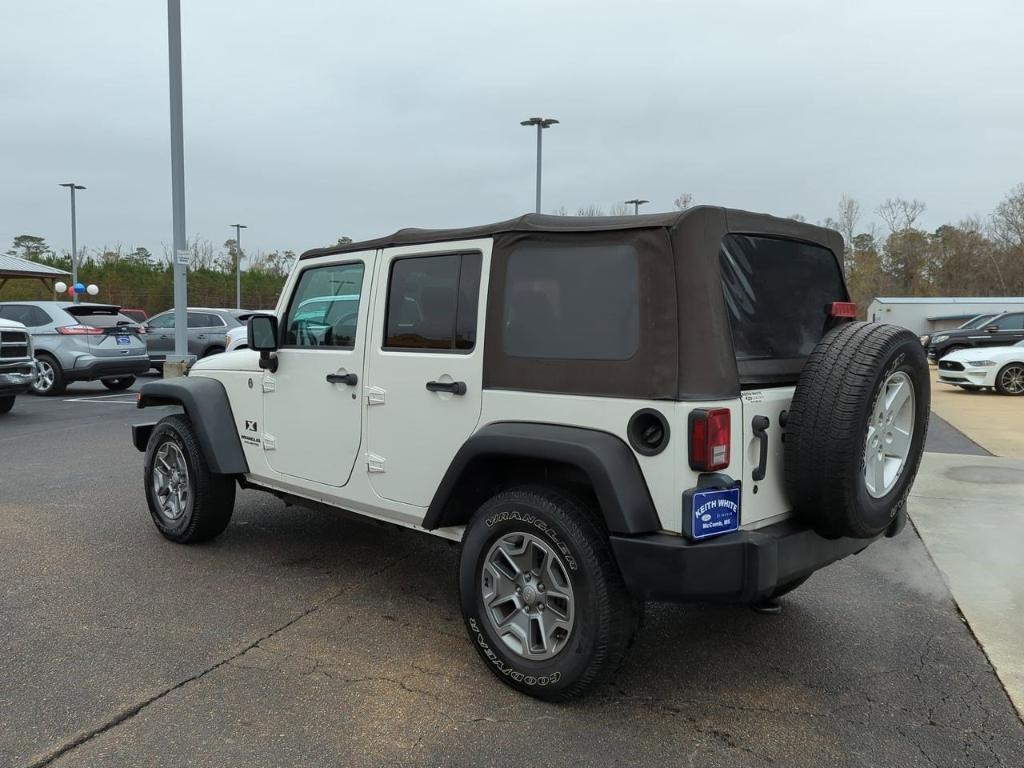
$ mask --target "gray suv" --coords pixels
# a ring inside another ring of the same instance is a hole
[[[52,301],[0,302],[0,318],[24,324],[32,338],[37,371],[31,390],[40,395],[59,395],[69,382],[101,380],[109,390],[127,389],[135,382],[135,375],[148,371],[150,365],[140,327],[133,320],[119,313],[119,307],[114,305]]]
[[[228,330],[243,325],[238,316],[251,314],[251,310],[238,309],[187,308],[188,353],[200,358],[225,351],[227,343],[226,336]],[[146,323],[146,341],[152,367],[160,369],[168,355],[174,353],[175,333],[174,309],[170,309],[151,318]]]

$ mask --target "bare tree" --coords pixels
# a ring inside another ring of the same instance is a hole
[[[552,215],[563,216],[568,216],[569,214],[568,209],[563,205],[560,206],[552,210]]]
[[[800,222],[806,222],[806,217],[798,213],[793,213],[788,218],[795,221]]]
[[[840,199],[837,207],[839,230],[845,239],[847,245],[851,245],[855,234],[856,227],[861,217],[861,206],[856,200],[844,193]]]
[[[889,198],[876,209],[876,213],[886,224],[892,234],[912,229],[916,221],[926,210],[926,204],[916,199],[910,201],[900,198]]]
[[[1024,184],[1018,184],[997,206],[991,217],[993,236],[1002,247],[1024,249]]]
[[[675,208],[681,211],[684,211],[691,207],[692,207],[694,198],[693,194],[689,192],[683,192],[674,200],[673,204]]]
[[[604,210],[598,206],[592,204],[579,207],[576,215],[582,217],[599,217],[605,215]]]
[[[634,212],[624,203],[618,202],[620,203],[614,203],[610,208],[608,216],[626,216]]]

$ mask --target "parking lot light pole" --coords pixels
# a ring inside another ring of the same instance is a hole
[[[639,207],[641,205],[646,204],[650,201],[642,199],[634,199],[625,201],[626,205],[634,205],[634,215],[638,215]]]
[[[540,214],[541,208],[541,186],[542,164],[542,130],[560,122],[556,119],[537,117],[533,117],[527,120],[521,121],[520,125],[527,126],[537,126],[537,150],[536,173],[536,212]]]
[[[241,309],[240,266],[242,255],[240,240],[240,230],[248,225],[238,224],[228,225],[236,229],[235,259],[236,277],[236,309]]]
[[[76,190],[86,190],[85,186],[79,185],[73,182],[59,184],[60,186],[69,188],[70,192],[71,210],[71,232],[72,246],[71,250],[72,260],[72,286],[76,285],[78,281],[78,265],[77,242],[76,217],[76,201],[75,196]],[[79,303],[79,298],[77,292],[73,296],[74,303]]]
[[[174,302],[175,338],[173,362],[181,364],[188,362],[187,311],[187,275],[188,255],[185,224],[184,169],[182,101],[180,0],[168,0],[168,32],[169,72],[172,198],[174,268]]]

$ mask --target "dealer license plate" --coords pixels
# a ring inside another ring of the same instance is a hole
[[[692,494],[690,511],[692,538],[701,539],[738,530],[740,518],[740,489],[735,487],[726,489],[695,490]]]

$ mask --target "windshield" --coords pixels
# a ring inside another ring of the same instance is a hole
[[[993,314],[983,314],[975,317],[959,326],[959,329],[971,329],[978,328],[985,324],[996,316]]]

